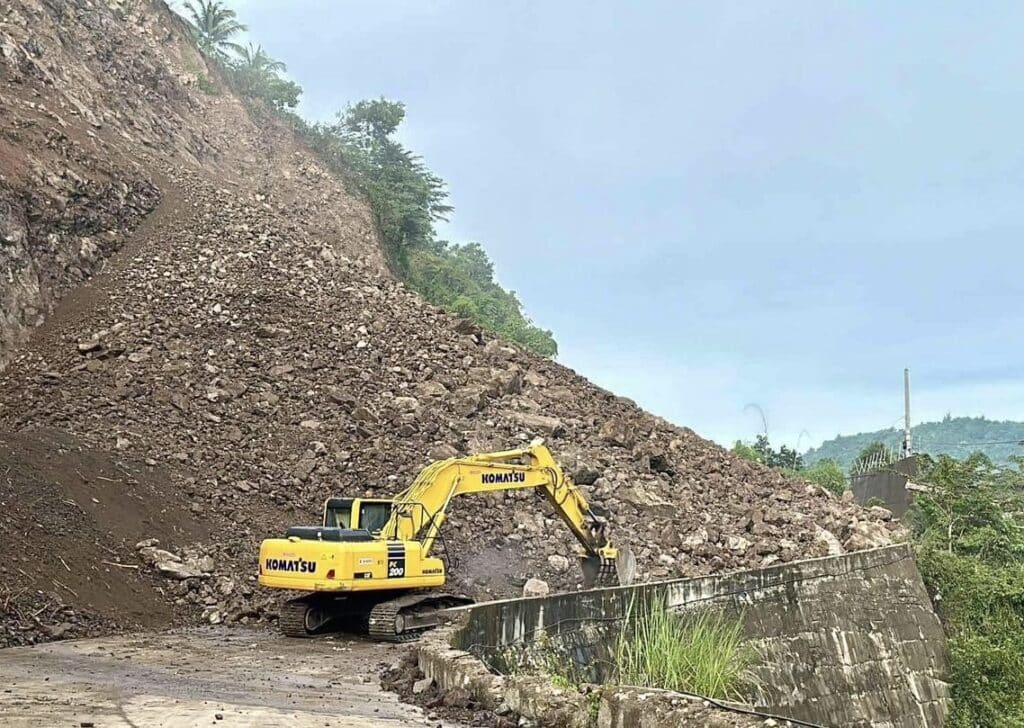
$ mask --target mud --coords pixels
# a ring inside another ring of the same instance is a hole
[[[381,689],[379,674],[400,657],[395,647],[343,637],[294,641],[260,630],[235,628],[194,629],[154,634],[72,641],[0,651],[0,724],[12,728],[44,726],[94,726],[98,728],[132,728],[200,726],[332,726],[336,728],[419,726],[428,725],[461,728],[458,724],[431,717],[420,708],[400,703],[398,697]]]

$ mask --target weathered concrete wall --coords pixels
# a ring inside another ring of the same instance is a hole
[[[917,475],[917,463],[915,457],[909,457],[896,463],[886,470],[853,477],[851,479],[851,489],[857,502],[863,505],[874,498],[880,499],[895,516],[901,517],[906,513],[913,501],[913,492],[908,487],[908,482]]]
[[[746,634],[759,644],[765,660],[755,671],[760,686],[757,707],[773,713],[826,725],[908,727],[941,725],[951,702],[946,676],[945,637],[918,572],[909,545],[889,547],[723,575],[535,598],[487,603],[467,609],[469,616],[452,646],[480,656],[494,665],[506,650],[533,641],[543,632],[597,679],[620,624],[632,601],[663,598],[678,611],[709,607],[743,615]]]

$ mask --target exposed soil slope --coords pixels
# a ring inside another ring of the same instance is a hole
[[[256,544],[290,524],[313,521],[325,496],[341,493],[394,493],[432,458],[517,446],[541,435],[611,520],[615,539],[634,544],[645,579],[699,574],[885,543],[895,528],[879,510],[870,513],[809,486],[733,457],[717,446],[595,386],[566,368],[504,343],[428,305],[385,273],[365,206],[324,173],[285,128],[266,115],[251,116],[228,94],[210,98],[184,80],[183,63],[201,64],[176,21],[159,5],[138,2],[139,11],[120,17],[110,6],[80,0],[57,4],[18,0],[13,11],[43,29],[3,28],[4,58],[28,54],[34,41],[49,66],[80,70],[98,89],[89,102],[105,109],[106,85],[125,85],[116,97],[173,109],[173,130],[154,125],[144,140],[116,141],[133,174],[160,190],[160,203],[91,282],[63,301],[0,375],[0,426],[24,439],[58,430],[120,464],[108,487],[158,500],[175,526],[146,524],[159,509],[148,503],[125,509],[104,545],[117,551],[144,534],[178,551],[196,540],[217,563],[213,573],[172,583],[167,590],[181,615],[198,614],[213,621],[258,618],[274,600],[252,588]],[[527,577],[540,576],[559,589],[578,586],[570,537],[538,494],[522,493],[459,501],[446,528],[446,545],[459,562],[455,584],[479,597],[516,595]],[[27,537],[38,554],[67,547],[57,536],[60,499],[74,491],[62,478],[52,478],[31,514],[42,526],[34,531],[0,531],[5,552]],[[129,76],[90,70],[97,54],[89,52],[94,19],[116,40],[104,56],[114,69],[143,56],[179,96],[153,96]],[[32,112],[25,99],[47,86],[45,79],[11,80],[8,63],[0,90],[21,119]],[[36,132],[7,149],[28,162],[47,128],[68,129],[49,117],[35,115]],[[125,623],[143,619],[95,599],[89,610]],[[52,106],[67,105],[68,77],[54,77],[47,91]],[[85,563],[60,577],[72,590],[96,575]],[[35,590],[54,567],[52,558],[23,580]],[[38,625],[16,623],[23,639],[36,638]],[[75,43],[55,43],[47,31],[75,36]],[[116,156],[99,147],[87,153],[106,160]],[[85,451],[70,450],[64,457],[93,457]],[[0,481],[4,498],[20,496]]]

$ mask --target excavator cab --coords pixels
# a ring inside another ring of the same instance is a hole
[[[391,499],[345,498],[327,498],[324,508],[323,523],[324,528],[336,528],[356,530],[364,530],[376,535],[390,519],[394,505]]]

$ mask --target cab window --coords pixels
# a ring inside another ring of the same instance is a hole
[[[390,519],[392,506],[391,502],[376,503],[363,501],[360,507],[360,520],[359,527],[374,533],[378,533]]]

